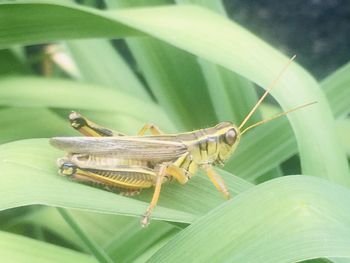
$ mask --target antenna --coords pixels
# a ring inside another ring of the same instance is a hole
[[[253,128],[261,125],[262,124],[266,123],[275,119],[282,116],[287,115],[287,114],[303,108],[314,104],[317,103],[316,101],[314,102],[308,103],[297,107],[281,113],[279,113],[267,119],[263,120],[251,125],[244,129],[241,133],[241,135],[248,131],[249,130]]]
[[[267,87],[265,92],[258,101],[252,109],[244,119],[238,128],[240,130],[246,123],[254,113],[259,106],[263,101],[265,98],[276,85],[278,81],[289,66],[296,57],[296,55],[294,55],[285,65],[279,73],[275,80]]]

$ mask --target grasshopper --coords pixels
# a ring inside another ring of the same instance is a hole
[[[135,195],[145,188],[154,187],[153,197],[145,213],[141,219],[141,225],[145,228],[149,223],[151,214],[156,205],[159,198],[162,184],[175,179],[181,184],[186,184],[198,169],[203,169],[217,189],[228,199],[231,197],[223,180],[213,169],[213,165],[223,165],[228,160],[235,150],[243,134],[250,129],[283,115],[309,105],[313,103],[306,104],[285,112],[278,114],[273,117],[254,124],[242,130],[243,127],[274,86],[284,71],[293,60],[295,55],[285,66],[277,77],[238,127],[229,122],[222,122],[213,127],[177,134],[163,134],[159,128],[152,124],[147,124],[138,132],[137,136],[128,136],[97,125],[76,112],[72,112],[69,117],[71,126],[87,137],[58,137],[50,139],[51,145],[67,152],[66,156],[58,160],[60,174],[71,178],[77,181],[99,185],[111,190],[116,190],[125,195]],[[145,135],[146,131],[151,131],[151,135]]]

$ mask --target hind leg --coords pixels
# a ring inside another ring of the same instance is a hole
[[[161,186],[164,182],[167,175],[168,176],[176,178],[179,182],[183,184],[187,182],[188,178],[181,169],[177,167],[172,164],[167,163],[163,163],[160,167],[156,177],[155,183],[155,187],[152,199],[144,215],[142,216],[141,221],[141,225],[142,227],[146,227],[149,223],[152,212],[156,205],[158,201],[160,194]]]
[[[105,128],[100,126],[89,120],[80,114],[76,112],[72,111],[69,116],[69,120],[71,124],[71,126],[82,134],[86,136],[92,137],[119,136],[124,136],[124,134]]]

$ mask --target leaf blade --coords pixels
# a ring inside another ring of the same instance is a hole
[[[29,261],[41,263],[50,262],[56,262],[58,263],[64,261],[68,262],[70,261],[79,262],[96,263],[95,259],[85,254],[80,253],[72,250],[60,247],[51,245],[47,243],[37,241],[32,239],[17,235],[0,231],[0,249],[2,260],[5,262],[13,262],[24,263]]]
[[[215,260],[221,262],[255,262],[259,261],[264,262],[293,262],[320,257],[350,257],[350,253],[347,249],[350,243],[349,233],[350,211],[344,200],[350,200],[350,194],[349,190],[319,178],[307,176],[289,176],[273,180],[255,187],[241,194],[231,201],[212,211],[184,230],[173,239],[151,258],[150,262],[164,261],[169,262],[183,262]],[[176,247],[176,252],[171,248]],[[190,252],[187,247],[191,247]]]

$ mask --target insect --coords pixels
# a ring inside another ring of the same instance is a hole
[[[229,122],[222,122],[213,127],[207,128],[185,133],[175,134],[163,134],[159,128],[152,124],[146,124],[136,136],[128,136],[97,125],[76,112],[72,112],[69,117],[72,127],[87,137],[55,137],[50,140],[51,145],[67,152],[66,156],[58,160],[60,174],[71,178],[77,181],[100,185],[110,190],[116,190],[125,195],[135,195],[145,188],[154,187],[153,197],[145,213],[140,220],[143,227],[149,224],[150,216],[158,201],[163,183],[175,179],[181,184],[186,184],[199,168],[204,170],[216,188],[228,199],[231,197],[223,180],[213,169],[213,165],[223,165],[234,152],[243,134],[252,128],[276,118],[314,103],[306,104],[254,124],[242,130],[246,123],[274,86],[282,74],[295,57],[293,57],[284,67],[277,78],[270,86],[238,127]],[[152,135],[144,135],[148,130]]]

